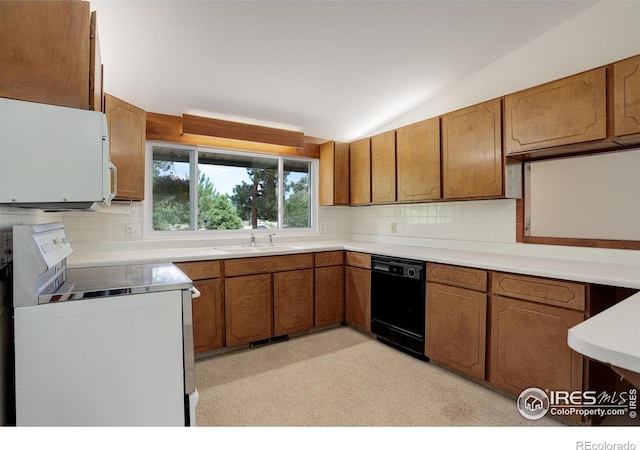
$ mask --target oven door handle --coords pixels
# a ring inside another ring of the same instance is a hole
[[[200,297],[201,296],[201,292],[194,286],[192,286],[191,289],[192,295],[192,299],[195,299]]]

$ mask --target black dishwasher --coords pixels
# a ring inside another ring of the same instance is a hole
[[[424,354],[425,328],[425,263],[421,261],[374,255],[372,259],[371,296],[371,331],[376,334],[378,340],[423,360],[428,360]]]

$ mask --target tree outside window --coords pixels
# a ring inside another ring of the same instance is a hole
[[[311,205],[310,180],[311,164],[309,160],[283,158],[262,155],[258,156],[224,152],[204,151],[186,150],[175,151],[170,149],[153,148],[153,231],[213,230],[303,228],[311,228]],[[193,217],[195,209],[191,203],[195,197],[197,204],[197,220]],[[192,173],[197,173],[197,186],[193,185],[191,178]]]

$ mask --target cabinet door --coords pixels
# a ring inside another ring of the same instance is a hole
[[[490,360],[489,381],[497,387],[518,395],[526,388],[535,387],[542,389],[574,391],[582,389],[582,373],[583,361],[580,355],[571,350],[567,343],[568,329],[583,321],[583,312],[497,296],[493,296],[491,300]]]
[[[461,198],[492,197],[503,196],[503,166],[501,124],[501,101],[497,99],[450,113],[442,116],[442,135],[443,197],[448,199]]]
[[[110,154],[111,160],[118,170],[117,191],[117,199],[144,200],[145,152],[146,128],[146,112],[141,109],[108,94],[105,94],[105,113],[107,117],[109,132]]]
[[[396,131],[397,188],[397,201],[412,201],[436,199],[441,198],[440,175],[440,118],[434,118],[400,128]]]
[[[372,202],[377,203],[388,203],[396,201],[396,152],[395,131],[393,130],[382,134],[371,137],[371,172],[372,194]]]
[[[225,310],[226,342],[229,347],[248,343],[272,337],[272,290],[270,274],[257,275],[245,276],[225,279]]]
[[[507,155],[539,149],[603,139],[607,137],[606,100],[606,67],[558,80],[505,96],[505,150]]]
[[[318,327],[327,325],[340,323],[344,321],[345,307],[344,303],[345,299],[345,275],[344,268],[341,264],[340,266],[324,267],[319,267],[315,269],[315,326]]]
[[[89,70],[89,100],[91,109],[97,111],[104,111],[103,93],[103,69],[102,65],[97,24],[97,15],[95,11],[90,15],[90,47]]]
[[[465,289],[432,283],[427,283],[425,355],[432,359],[471,376],[481,379],[485,379],[486,318],[487,304],[487,298],[486,294]]]
[[[370,139],[368,138],[352,142],[350,146],[350,204],[367,204],[371,202],[371,162]]]
[[[349,144],[330,141],[320,146],[320,188],[319,199],[320,205],[349,205]]]
[[[281,272],[273,274],[274,280],[274,335],[290,334],[302,331],[307,330],[313,327],[314,319],[314,312],[313,293],[314,289],[313,280],[313,269],[306,269],[287,272]]]
[[[200,353],[224,347],[225,343],[224,338],[224,318],[222,288],[220,279],[212,279],[206,280],[194,281],[194,286],[201,292],[201,296],[193,300],[193,323],[194,349],[195,353]]]
[[[351,325],[366,331],[370,332],[371,328],[371,270],[354,267],[346,267],[345,273],[346,305],[345,312],[346,322]]]
[[[90,21],[89,2],[72,1],[46,2],[0,1],[0,85],[0,97],[4,97],[22,100],[86,109],[90,108],[89,93]]]
[[[615,136],[622,136],[640,133],[640,56],[637,56],[615,63],[613,68],[614,74],[614,102],[615,124]]]

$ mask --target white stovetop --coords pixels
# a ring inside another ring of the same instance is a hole
[[[368,236],[354,236],[350,239],[343,236],[316,236],[311,237],[295,236],[279,237],[273,248],[262,246],[256,251],[247,251],[246,241],[186,240],[130,241],[74,244],[74,253],[68,257],[69,267],[82,267],[142,263],[208,260],[338,250],[348,250],[508,272],[607,285],[640,289],[640,251],[581,248],[573,247],[436,240],[409,238],[379,238]],[[640,292],[569,330],[568,343],[574,349],[585,356],[640,373],[640,328],[637,323],[640,313]]]

